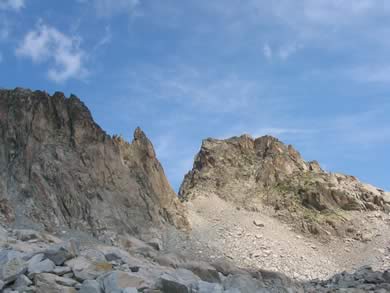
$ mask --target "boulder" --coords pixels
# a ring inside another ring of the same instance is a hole
[[[23,289],[31,285],[32,285],[33,282],[27,277],[24,275],[19,275],[14,284],[12,287],[16,290],[19,291],[23,291]]]
[[[49,273],[53,272],[56,266],[55,265],[51,260],[47,259],[44,260],[40,262],[29,263],[28,270],[29,276],[30,276],[34,274],[41,273]]]
[[[90,279],[95,279],[100,276],[112,270],[112,264],[105,261],[100,262],[98,261],[93,261],[89,259],[84,256],[80,256],[70,260],[66,262],[66,266],[70,267],[76,279],[82,281]]]
[[[189,293],[194,291],[197,289],[197,285],[200,280],[201,279],[190,271],[185,269],[178,269],[173,272],[168,273],[164,273],[159,279],[158,284],[159,288],[165,293]]]
[[[47,249],[46,249],[44,253],[45,257],[49,259],[55,263],[55,265],[60,265],[64,264],[64,262],[70,259],[77,257],[79,253],[79,245],[77,241],[72,239],[62,243],[51,246]]]
[[[103,293],[100,283],[95,280],[85,280],[82,284],[81,289],[80,287],[79,293]]]
[[[106,262],[107,260],[103,252],[102,252],[98,250],[89,248],[80,252],[80,256],[82,256],[91,261],[98,262]]]
[[[202,281],[199,281],[197,284],[197,293],[211,293],[209,292],[218,293],[222,293],[224,292],[223,287],[219,284],[215,283],[211,283]]]
[[[253,278],[248,275],[236,274],[238,275],[230,275],[224,280],[223,285],[224,289],[230,292],[233,292],[238,289],[240,293],[250,293],[257,292],[262,288],[264,288],[264,284],[261,282]],[[233,290],[234,291],[229,291],[229,290]]]
[[[24,274],[27,270],[27,263],[22,258],[22,254],[14,251],[4,250],[0,252],[0,280],[7,284],[16,280],[20,275]]]
[[[76,289],[70,286],[65,286],[61,284],[66,284],[68,280],[65,279],[61,277],[60,277],[53,274],[43,273],[41,274],[36,274],[34,278],[34,282],[37,290],[37,292],[52,293],[59,293],[57,292],[66,293],[76,293]]]
[[[144,279],[132,273],[123,272],[119,271],[115,271],[106,274],[98,278],[102,288],[103,288],[105,293],[115,293],[123,289],[130,288],[144,288],[146,283]]]

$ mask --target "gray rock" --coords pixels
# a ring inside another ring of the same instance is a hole
[[[74,287],[79,283],[75,280],[70,278],[62,277],[57,277],[56,279],[56,283],[63,286],[70,287]]]
[[[105,274],[113,269],[112,264],[105,261],[101,262],[92,261],[83,256],[78,257],[70,260],[66,262],[66,265],[71,268],[74,275],[77,280],[82,281],[90,279],[94,279],[101,275]]]
[[[126,288],[122,290],[122,293],[138,293],[138,290],[135,288]]]
[[[27,264],[28,262],[28,266],[30,269],[30,266],[34,266],[36,264],[40,262],[44,259],[45,255],[42,253],[38,253],[40,254],[35,254],[35,255],[28,259]]]
[[[162,254],[158,255],[154,258],[156,262],[163,266],[169,266],[173,268],[177,268],[185,262],[187,261],[185,257],[181,255],[176,253],[170,252],[171,253]]]
[[[205,262],[197,261],[190,261],[192,262],[187,262],[179,265],[179,267],[187,269],[193,272],[193,273],[199,277],[204,281],[213,283],[217,283],[221,281],[218,272],[214,267],[209,264]]]
[[[107,261],[111,262],[112,261],[118,262],[122,264],[127,264],[132,267],[142,267],[144,262],[132,255],[131,255],[126,251],[117,247],[99,246],[97,249],[103,253]]]
[[[207,293],[211,292],[216,293],[223,293],[224,291],[223,287],[219,284],[206,282],[202,281],[199,281],[197,284],[197,293]]]
[[[36,286],[37,290],[37,292],[52,293],[59,293],[57,292],[66,293],[76,293],[76,291],[73,287],[60,285],[62,284],[60,283],[65,283],[64,278],[55,275],[53,274],[44,273],[40,274],[36,274],[34,278],[34,282]]]
[[[20,275],[16,280],[13,286],[13,288],[17,290],[22,291],[22,290],[20,289],[25,288],[29,286],[32,285],[33,282],[27,277],[24,275]]]
[[[39,273],[49,273],[53,272],[56,266],[55,265],[51,260],[47,259],[44,260],[40,262],[34,263],[29,264],[28,269],[29,276]]]
[[[113,293],[122,290],[126,288],[141,288],[145,287],[146,283],[143,278],[132,273],[123,272],[117,271],[113,271],[115,272],[108,273],[98,278],[102,288],[103,288],[105,293]]]
[[[98,262],[106,262],[107,260],[105,256],[101,251],[94,249],[87,249],[80,252],[80,256],[82,256],[91,261]]]
[[[95,280],[87,280],[83,282],[81,287],[79,293],[102,293],[102,291],[100,283]]]
[[[39,239],[41,238],[40,233],[34,230],[24,229],[18,229],[13,231],[17,239],[21,241],[27,241],[35,239]]]
[[[163,249],[163,244],[161,240],[157,238],[153,238],[149,240],[146,243],[150,246],[154,248],[155,250],[159,251]]]
[[[197,285],[200,280],[201,279],[190,271],[185,269],[178,269],[171,273],[164,273],[160,278],[158,284],[161,290],[165,293],[189,293],[194,291],[197,289]]]
[[[77,241],[73,239],[72,239],[60,244],[54,245],[48,248],[44,253],[45,257],[49,259],[59,266],[64,264],[64,262],[70,259],[77,257],[79,253],[79,245]]]
[[[0,280],[7,284],[16,280],[19,275],[24,274],[27,270],[27,264],[22,258],[22,254],[14,251],[2,250],[4,251],[0,251]]]
[[[240,274],[236,275],[230,275],[224,280],[223,285],[224,289],[226,290],[239,289],[239,293],[251,293],[256,292],[260,289],[263,288],[263,284],[259,281],[255,279],[254,279],[248,275],[243,275]]]
[[[4,288],[5,284],[6,283],[1,280],[0,281],[0,290],[2,290]]]
[[[66,266],[57,266],[53,271],[53,273],[57,275],[62,276],[73,271],[72,270],[70,267]]]

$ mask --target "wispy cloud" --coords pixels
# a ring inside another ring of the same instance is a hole
[[[106,25],[104,34],[95,46],[94,49],[95,50],[99,49],[99,48],[104,46],[108,44],[112,41],[112,35],[111,30],[109,26],[107,26]]]
[[[262,84],[254,80],[249,80],[240,77],[235,74],[217,74],[207,69],[201,70],[194,67],[181,66],[177,66],[171,69],[166,69],[159,67],[145,67],[141,69],[133,69],[127,82],[134,91],[141,91],[143,95],[156,97],[194,110],[199,112],[218,113],[236,112],[248,108],[252,101],[258,98],[262,91]]]
[[[18,11],[25,7],[25,1],[23,0],[0,0],[0,10],[7,10],[14,11]]]
[[[16,56],[32,58],[30,59],[36,63],[45,63],[43,62],[49,63],[48,78],[56,82],[63,82],[69,79],[75,78],[78,79],[85,77],[87,73],[84,62],[86,57],[85,53],[80,47],[80,38],[66,35],[55,28],[41,23],[39,23],[35,29],[27,33],[16,51]]]
[[[267,42],[263,47],[263,53],[266,59],[270,61],[276,58],[276,59],[284,61],[286,60],[302,48],[302,46],[297,44],[298,43],[292,42],[294,43],[287,44],[280,46],[271,47]]]
[[[315,132],[315,130],[313,129],[308,129],[288,128],[268,127],[264,128],[259,128],[252,132],[254,137],[257,137],[267,135],[279,136],[282,135],[290,135],[305,134],[309,134]]]

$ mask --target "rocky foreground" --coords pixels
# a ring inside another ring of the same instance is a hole
[[[166,253],[158,239],[147,243],[130,236],[120,236],[111,240],[119,245],[117,246],[100,243],[81,243],[75,239],[62,240],[58,237],[42,232],[31,230],[16,230],[0,228],[0,291],[6,293],[28,292],[51,293],[59,292],[104,293],[128,293],[145,292],[154,293],[225,292],[233,293],[280,292],[379,292],[390,292],[390,271],[375,272],[369,267],[362,268],[353,274],[341,273],[326,281],[316,281],[301,283],[294,281],[279,273],[267,271],[253,271],[241,269],[222,259],[209,263],[188,259],[177,253]]]

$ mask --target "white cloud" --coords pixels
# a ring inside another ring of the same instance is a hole
[[[6,10],[19,11],[20,9],[24,8],[25,5],[24,0],[0,0],[0,10]]]
[[[26,57],[30,57],[34,63],[41,63],[45,62],[49,63],[48,78],[56,82],[63,82],[72,78],[81,78],[85,76],[87,72],[84,66],[85,53],[79,48],[80,39],[72,36],[68,36],[59,31],[55,28],[43,24],[39,24],[36,29],[27,33],[22,42],[16,51],[17,56]]]
[[[140,0],[114,0],[116,1],[110,0],[95,0],[95,6],[97,14],[100,17],[108,18],[118,14],[127,14],[132,15],[135,11],[140,2]]]
[[[294,43],[293,43],[273,48],[267,43],[263,46],[263,54],[267,60],[273,60],[271,59],[277,58],[283,61],[287,60],[290,57],[294,54],[300,49],[303,47]]]

